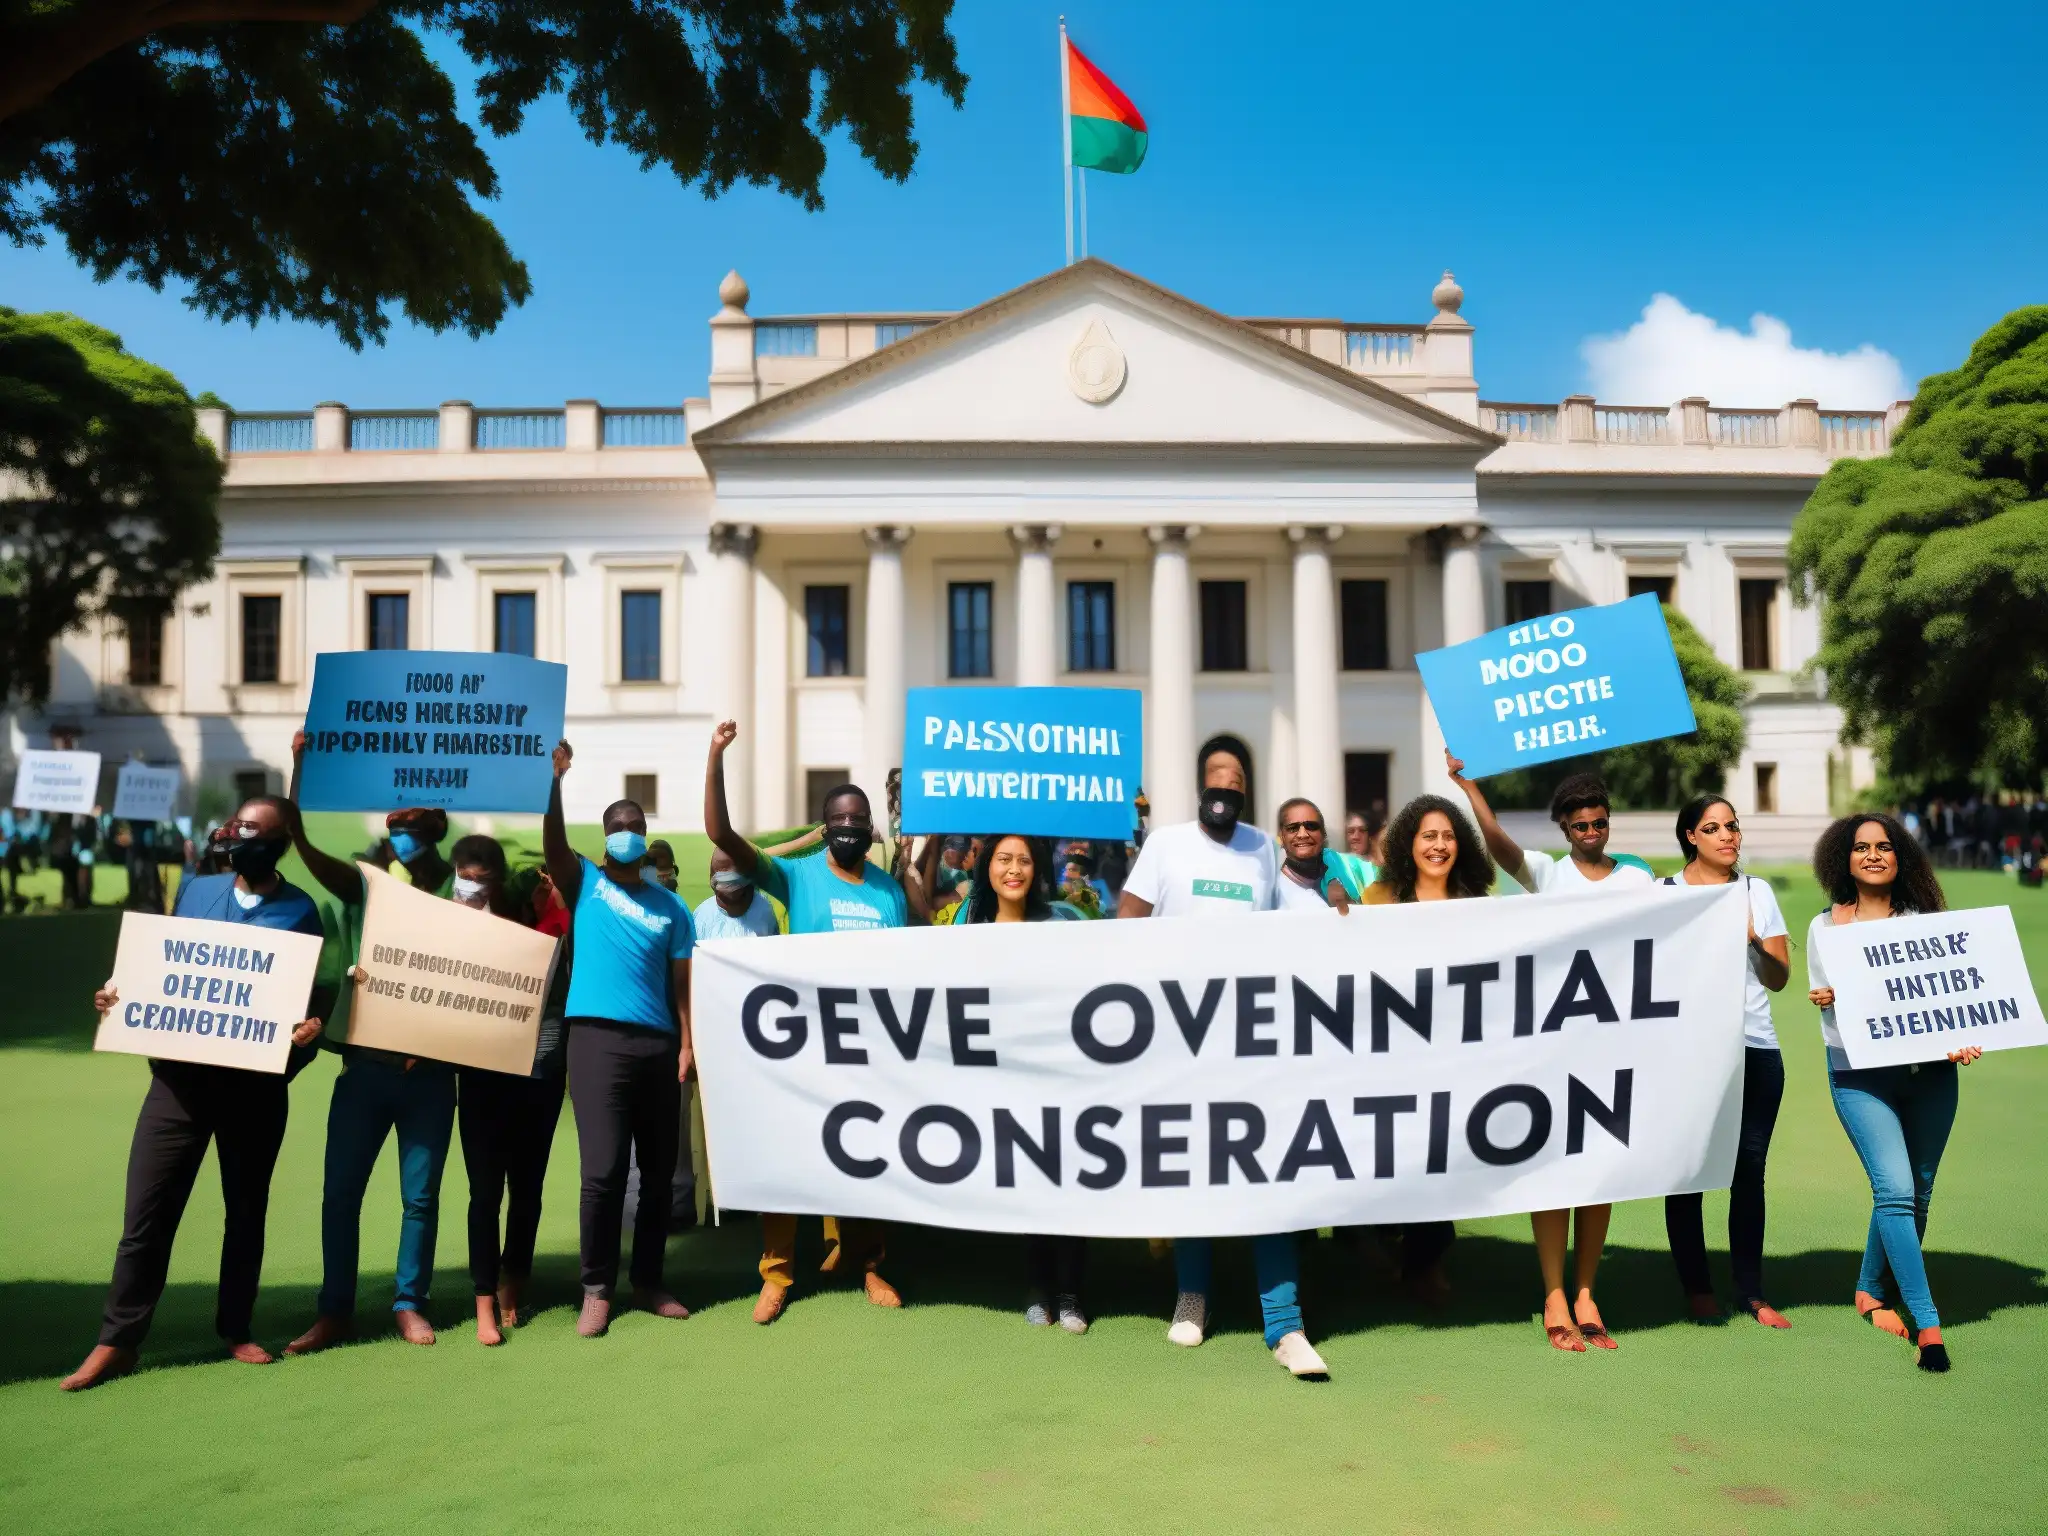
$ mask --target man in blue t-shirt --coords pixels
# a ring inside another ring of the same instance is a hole
[[[128,1166],[124,1223],[98,1345],[61,1385],[67,1391],[83,1390],[132,1370],[166,1282],[173,1241],[210,1141],[215,1143],[225,1212],[215,1326],[236,1361],[267,1365],[274,1357],[251,1338],[251,1320],[261,1272],[270,1181],[287,1125],[289,1079],[309,1060],[334,993],[316,986],[307,1018],[293,1028],[291,1068],[283,1075],[192,1062],[150,1060],[151,1081],[136,1124]],[[277,863],[289,847],[293,807],[281,797],[265,795],[247,800],[225,825],[234,873],[190,878],[180,884],[173,915],[322,936],[322,924],[311,898],[277,874]],[[95,1006],[103,1016],[119,1002],[111,984],[96,993]]]
[[[636,1151],[644,1188],[669,1189],[678,1159],[681,1095],[692,1065],[689,989],[694,930],[687,905],[654,878],[648,868],[647,822],[642,807],[632,800],[616,800],[604,812],[605,856],[601,865],[576,853],[567,842],[560,783],[574,756],[566,740],[554,750],[554,780],[543,828],[543,847],[550,878],[572,913],[573,966],[566,1005],[569,1080],[582,1166],[581,1257],[584,1298],[576,1330],[587,1338],[606,1333],[613,1304],[630,1156]],[[669,1215],[667,1201],[643,1198],[636,1211],[629,1272],[636,1307],[670,1319],[688,1318],[688,1309],[663,1287],[662,1270]]]
[[[827,793],[823,803],[825,854],[788,859],[764,852],[733,829],[726,804],[722,755],[739,734],[736,722],[724,720],[713,731],[708,752],[704,815],[706,832],[738,872],[785,905],[790,935],[899,928],[906,924],[908,904],[901,884],[866,857],[875,840],[870,803],[861,788],[847,783]],[[830,1272],[850,1258],[861,1266],[867,1298],[879,1307],[901,1307],[900,1293],[877,1272],[885,1253],[885,1228],[878,1222],[827,1218],[827,1252],[820,1269]],[[756,1322],[770,1323],[780,1314],[793,1278],[796,1217],[763,1212],[763,1289],[754,1313]]]

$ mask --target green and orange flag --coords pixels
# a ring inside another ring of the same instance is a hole
[[[1145,120],[1126,95],[1068,40],[1066,44],[1067,95],[1072,164],[1076,167],[1128,174],[1138,169],[1147,154],[1148,134]]]

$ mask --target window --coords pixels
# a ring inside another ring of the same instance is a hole
[[[659,682],[662,675],[662,639],[661,592],[653,590],[628,590],[621,593],[621,655],[620,676],[621,682]]]
[[[1775,579],[1745,579],[1739,582],[1740,617],[1741,669],[1748,671],[1770,671],[1775,669],[1775,634],[1779,581]]]
[[[624,776],[624,798],[637,804],[645,815],[650,818],[658,814],[658,775],[651,773],[629,773]]]
[[[1760,762],[1754,765],[1754,810],[1762,815],[1777,812],[1777,764]]]
[[[1109,581],[1073,581],[1068,584],[1069,603],[1069,670],[1076,672],[1115,672],[1116,665],[1114,583]]]
[[[817,329],[815,325],[803,324],[760,324],[755,327],[755,356],[794,356],[813,357],[817,355]]]
[[[849,625],[850,589],[845,584],[805,587],[805,607],[807,638],[806,675],[812,677],[842,677],[849,673]]]
[[[163,681],[163,645],[165,614],[160,607],[149,603],[131,602],[122,605],[119,611],[121,625],[126,636],[128,653],[127,682],[130,686],[157,686]]]
[[[376,593],[367,594],[367,650],[409,650],[409,593]]]
[[[955,582],[948,585],[949,638],[948,649],[948,675],[953,678],[992,678],[992,584],[987,582]]]
[[[1660,604],[1669,605],[1674,601],[1675,578],[1669,575],[1629,575],[1627,583],[1627,593],[1630,598],[1645,594],[1655,596]]]
[[[805,821],[822,822],[825,797],[834,789],[848,782],[851,771],[842,767],[811,768],[805,772]]]
[[[891,322],[875,324],[875,345],[878,349],[909,338],[927,327],[926,322]]]
[[[1522,623],[1549,615],[1552,611],[1551,582],[1546,580],[1512,580],[1505,583],[1504,622],[1510,625]]]
[[[271,793],[269,771],[260,769],[236,771],[233,777],[237,806],[253,798]]]
[[[1249,669],[1247,607],[1247,583],[1243,581],[1201,581],[1200,588],[1202,670],[1212,672],[1245,671]]]
[[[1377,820],[1383,826],[1388,813],[1390,754],[1383,752],[1346,752],[1344,756],[1345,798],[1344,815],[1360,814],[1365,816],[1369,827]],[[1344,847],[1342,828],[1333,825],[1327,829],[1330,847]]]
[[[532,657],[536,655],[536,628],[537,596],[534,592],[500,591],[493,595],[493,649],[497,652]]]
[[[241,681],[246,684],[266,684],[279,682],[283,599],[278,595],[244,595],[241,601],[242,641],[241,645],[242,673]]]
[[[1389,661],[1387,581],[1378,579],[1346,579],[1340,584],[1341,666],[1345,671],[1371,671],[1388,670]]]

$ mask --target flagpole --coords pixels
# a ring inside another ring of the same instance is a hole
[[[1078,184],[1079,228],[1079,248],[1081,256],[1085,259],[1088,254],[1088,223],[1085,168],[1076,173]]]
[[[1070,266],[1074,260],[1074,201],[1071,129],[1068,45],[1063,15],[1059,27],[1061,108],[1060,129],[1062,147],[1063,189],[1065,204],[1065,262]]]

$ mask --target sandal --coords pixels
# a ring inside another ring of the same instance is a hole
[[[1758,1323],[1769,1328],[1785,1330],[1792,1326],[1788,1318],[1762,1298],[1747,1298],[1743,1304],[1744,1310]]]
[[[1585,1337],[1575,1324],[1547,1325],[1545,1330],[1552,1348],[1566,1352],[1585,1352],[1587,1347]]]
[[[1618,1350],[1618,1343],[1602,1324],[1579,1324],[1579,1330],[1584,1340],[1590,1345],[1607,1350]]]

